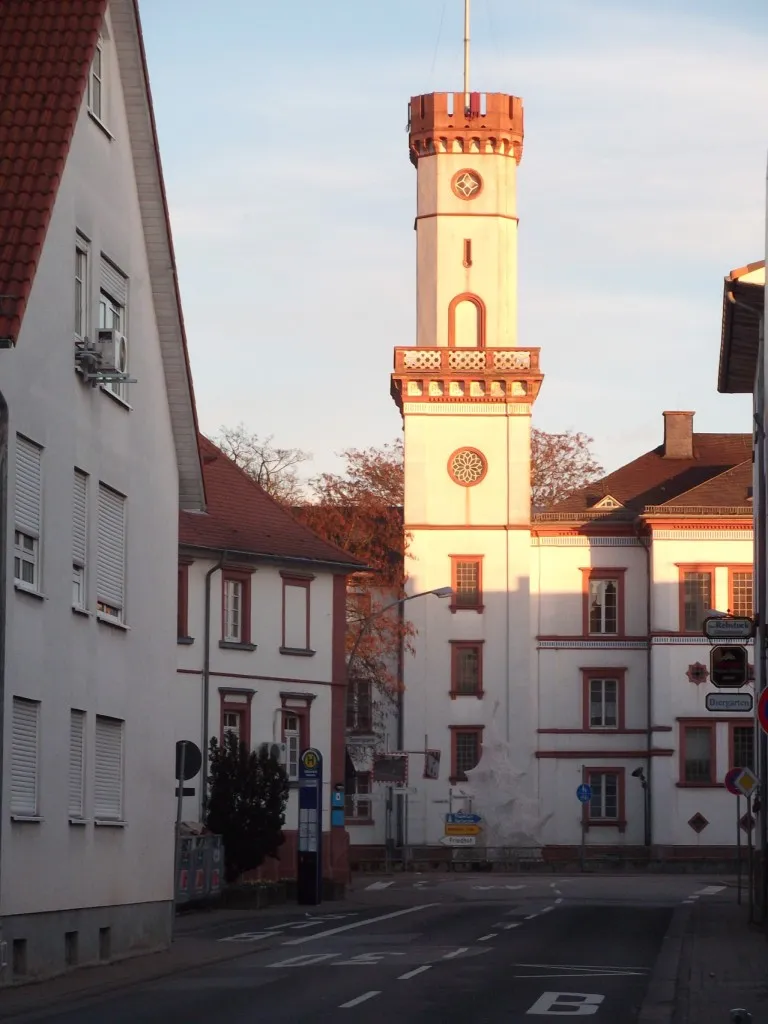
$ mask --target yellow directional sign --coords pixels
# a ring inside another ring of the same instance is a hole
[[[473,836],[478,835],[482,831],[480,826],[475,824],[455,824],[445,823],[445,835],[464,836]]]

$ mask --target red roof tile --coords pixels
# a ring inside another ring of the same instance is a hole
[[[0,243],[0,338],[16,341],[39,260],[84,93],[88,73],[105,12],[106,0],[0,0]]]
[[[298,521],[209,440],[201,435],[200,444],[208,505],[208,512],[204,514],[181,512],[179,538],[181,546],[245,554],[332,563],[351,571],[359,571],[365,565],[335,545],[323,540],[307,527]]]
[[[750,434],[723,434],[693,433],[693,459],[664,458],[662,445],[648,452],[598,481],[579,490],[545,513],[550,520],[558,514],[569,515],[590,512],[603,496],[610,495],[622,504],[628,513],[640,514],[646,506],[660,506],[685,494],[687,499],[679,504],[701,504],[689,501],[687,493],[751,458],[752,439]],[[713,490],[711,506],[734,505],[733,501],[714,500],[717,494]],[[621,509],[613,517],[621,517]]]
[[[753,464],[751,458],[742,463],[679,495],[665,503],[664,508],[685,508],[746,507],[752,503]]]

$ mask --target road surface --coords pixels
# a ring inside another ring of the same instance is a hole
[[[367,894],[371,901],[351,913],[343,903],[326,904],[259,931],[258,915],[242,922],[205,925],[205,938],[212,943],[227,944],[246,955],[89,1001],[74,1002],[20,1018],[66,1024],[168,1024],[169,1020],[200,1024],[225,1021],[229,1024],[287,1024],[349,1021],[370,1024],[526,1024],[552,1017],[589,1018],[597,1024],[635,1024],[654,964],[675,908],[688,900],[716,898],[723,886],[695,878],[528,878],[473,875],[464,878],[358,882],[356,896]]]

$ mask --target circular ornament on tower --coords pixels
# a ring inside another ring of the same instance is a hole
[[[482,482],[487,472],[487,461],[481,452],[474,448],[464,447],[456,450],[450,457],[448,461],[448,473],[452,480],[457,484],[464,487],[470,487]]]
[[[455,173],[451,183],[452,190],[457,197],[464,200],[470,200],[476,198],[482,190],[483,186],[482,177],[474,170],[465,168]]]

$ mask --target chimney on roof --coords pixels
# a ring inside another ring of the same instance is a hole
[[[693,411],[663,411],[664,421],[664,434],[663,457],[669,459],[693,459],[693,418],[695,414]]]

